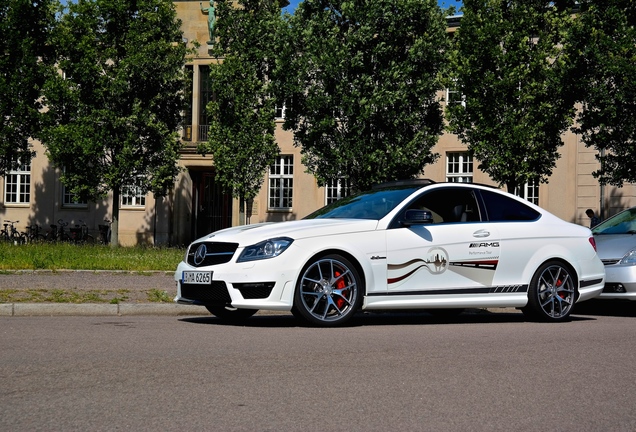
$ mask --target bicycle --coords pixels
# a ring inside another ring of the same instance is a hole
[[[88,233],[88,227],[85,222],[79,219],[79,224],[75,224],[75,228],[69,228],[69,232],[70,240],[71,241],[77,244],[93,244],[95,241],[94,237]]]
[[[105,223],[106,221],[106,225],[98,225],[99,233],[99,243],[105,245],[110,244],[111,238],[111,232],[112,234],[111,227],[112,221],[109,221],[111,220],[105,218],[104,221]]]
[[[4,229],[0,230],[0,236],[1,240],[5,241],[9,241],[10,237],[10,230],[8,229],[9,223],[8,225],[7,220],[5,220],[5,223],[3,224],[3,228]]]
[[[70,241],[70,236],[65,232],[64,227],[68,226],[68,222],[65,222],[61,219],[58,220],[57,240],[62,241]]]
[[[64,231],[64,227],[68,226],[68,223],[63,221],[62,219],[58,219],[57,224],[51,224],[50,226],[51,230],[47,233],[46,240],[53,242],[62,241],[69,241],[70,238],[68,234]]]
[[[19,223],[19,221],[15,221],[5,220],[3,224],[4,228],[1,232],[2,239],[6,241],[10,241],[16,245],[26,243],[26,235],[20,232],[15,228],[15,224]]]
[[[46,236],[40,233],[41,228],[39,225],[35,224],[27,227],[26,240],[27,243],[31,243],[42,242],[46,239]]]

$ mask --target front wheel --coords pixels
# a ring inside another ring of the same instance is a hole
[[[562,263],[557,261],[550,261],[543,264],[536,272],[529,286],[528,303],[526,307],[522,309],[523,313],[531,318],[543,321],[564,321],[568,320],[576,300],[577,293],[576,289],[577,283],[575,273],[568,267]]]
[[[259,310],[253,309],[238,309],[223,305],[205,305],[206,309],[213,315],[223,320],[235,323],[243,321],[249,318],[255,314]]]
[[[297,284],[294,296],[294,315],[301,317],[313,325],[326,326],[335,326],[344,324],[359,309],[364,291],[363,283],[356,269],[346,258],[334,254],[319,258],[309,263],[303,270]]]

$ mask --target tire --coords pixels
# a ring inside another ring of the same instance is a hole
[[[539,267],[532,279],[529,288],[527,306],[522,309],[523,313],[530,318],[541,321],[553,322],[568,321],[577,298],[577,282],[576,275],[571,268],[558,261],[548,261]]]
[[[85,244],[91,245],[95,244],[95,239],[92,235],[88,234],[82,239],[82,243]]]
[[[364,291],[363,282],[356,269],[347,259],[339,255],[335,254],[313,259],[302,271],[295,290],[293,312],[295,316],[302,318],[311,324],[324,327],[330,327],[342,325],[350,319],[360,307]]]
[[[213,315],[225,321],[236,323],[241,322],[249,318],[255,314],[259,310],[253,309],[238,309],[223,305],[205,305],[206,309]]]

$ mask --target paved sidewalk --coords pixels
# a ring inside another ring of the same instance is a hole
[[[126,289],[128,300],[116,304],[102,303],[53,303],[31,302],[0,303],[0,316],[77,316],[84,315],[107,316],[144,315],[210,315],[204,307],[161,302],[150,302],[146,293],[151,290],[164,291],[171,299],[177,294],[172,272],[149,272],[103,271],[82,270],[78,271],[64,270],[55,271],[43,270],[27,270],[25,271],[3,271],[0,275],[0,290],[24,291],[29,290],[65,290],[71,292],[97,290],[111,291],[121,289]]]

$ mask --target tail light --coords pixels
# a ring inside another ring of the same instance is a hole
[[[595,240],[593,236],[592,236],[588,239],[590,243],[591,244],[595,251],[597,251],[597,248]]]

